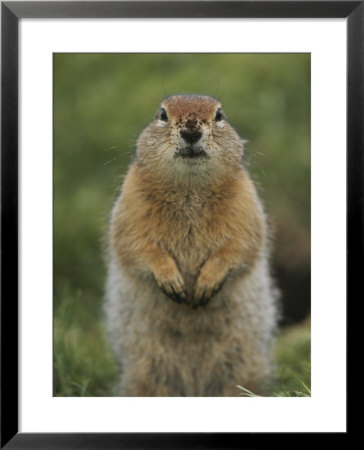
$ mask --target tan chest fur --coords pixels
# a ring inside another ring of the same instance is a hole
[[[138,261],[129,261],[130,255],[127,250],[132,248],[137,251],[143,241],[162,247],[172,255],[188,285],[192,285],[200,268],[209,256],[228,241],[245,246],[248,252],[250,247],[254,251],[261,232],[261,219],[254,189],[249,179],[242,170],[232,176],[229,180],[199,189],[194,186],[193,188],[173,186],[169,186],[156,180],[141,179],[136,166],[131,168],[124,182],[122,194],[115,206],[113,217],[113,234],[115,246],[119,249],[119,254],[126,267],[134,267]]]

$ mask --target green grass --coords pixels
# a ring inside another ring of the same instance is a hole
[[[276,384],[272,388],[272,394],[280,396],[311,396],[311,327],[310,320],[307,319],[304,323],[297,325],[281,331],[277,342],[275,355],[276,359]]]
[[[90,313],[85,312],[85,303],[87,299],[84,292],[80,291],[73,295],[69,291],[54,313],[54,367],[53,376],[55,396],[111,396],[115,394],[115,389],[118,379],[118,369],[108,345],[103,320],[95,320]]]
[[[275,347],[275,365],[274,382],[267,386],[267,391],[266,395],[277,397],[311,397],[311,345],[310,320],[306,319],[303,323],[280,330]],[[241,392],[240,395],[252,397],[259,396],[248,390],[242,386],[238,386]]]
[[[173,93],[200,93],[215,96],[221,100],[229,121],[248,142],[245,160],[276,230],[274,245],[273,262],[279,285],[284,276],[283,299],[293,305],[298,304],[298,296],[305,292],[307,304],[310,289],[308,283],[302,285],[310,271],[310,55],[304,54],[54,54],[54,354],[54,394],[61,396],[106,396],[114,394],[118,378],[118,372],[106,342],[101,313],[105,278],[104,243],[110,209],[134,151],[137,137],[153,116],[162,98]],[[277,349],[278,370],[276,393],[306,392],[300,380],[309,387],[308,375],[303,375],[310,337],[303,340],[291,330],[282,332]]]

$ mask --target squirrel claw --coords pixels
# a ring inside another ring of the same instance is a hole
[[[185,292],[184,290],[177,292],[175,290],[173,286],[170,286],[171,288],[172,293],[166,295],[170,296],[168,297],[170,298],[177,303],[181,304],[187,301],[187,297]]]
[[[187,295],[183,288],[177,290],[175,286],[175,285],[170,282],[165,282],[167,283],[159,283],[158,285],[162,292],[172,300],[177,303],[180,304],[184,302],[187,302]]]
[[[196,295],[195,293],[195,296],[193,308],[195,309],[199,307],[203,307],[206,306],[214,295],[219,292],[223,284],[223,282],[221,282],[221,283],[214,287],[205,287],[204,289],[200,289]]]
[[[201,307],[205,306],[210,300],[214,294],[212,291],[211,295],[207,295],[207,291],[205,290],[197,305]]]

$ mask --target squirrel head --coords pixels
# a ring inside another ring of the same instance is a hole
[[[212,97],[199,95],[175,95],[163,100],[153,120],[139,137],[137,147],[137,159],[143,167],[147,167],[151,170],[156,170],[161,177],[169,175],[189,181],[203,179],[220,174],[234,167],[240,166],[243,152],[243,142],[232,127],[228,123],[220,102]]]

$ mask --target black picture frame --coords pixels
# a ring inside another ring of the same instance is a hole
[[[364,93],[364,1],[189,1],[160,2],[156,1],[105,1],[39,2],[6,1],[1,3],[1,59],[2,69],[1,88],[2,92],[1,103],[1,283],[1,448],[18,449],[61,449],[198,448],[255,448],[271,441],[273,434],[235,433],[67,433],[60,434],[44,433],[18,433],[18,250],[18,55],[18,23],[21,18],[250,18],[346,18],[347,22],[347,207],[347,300],[358,296],[358,282],[363,272],[363,195]],[[286,442],[297,440],[297,435],[287,434],[284,438]],[[299,443],[304,443],[310,433],[305,433]],[[349,433],[338,433],[339,441]]]

